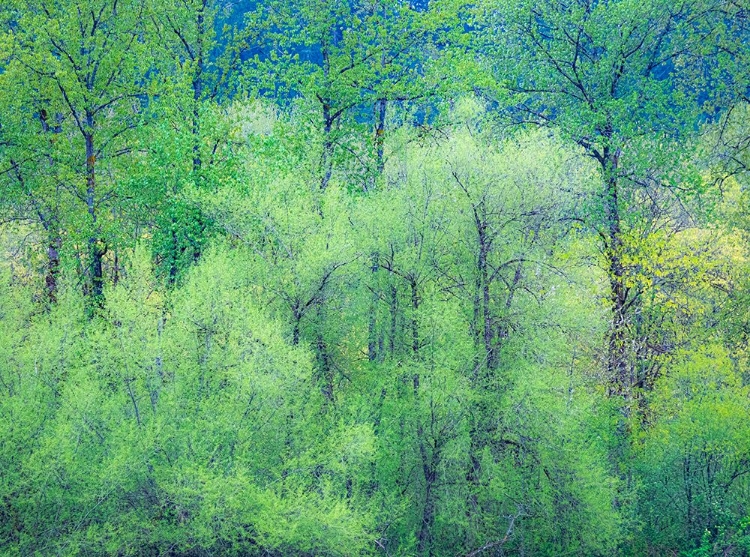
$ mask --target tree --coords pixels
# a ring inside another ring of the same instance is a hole
[[[633,223],[638,191],[653,186],[676,190],[690,185],[680,181],[678,170],[686,152],[680,148],[696,125],[700,107],[695,90],[701,83],[691,83],[692,91],[677,86],[674,76],[700,61],[703,45],[715,40],[727,16],[716,7],[731,9],[730,3],[696,0],[676,4],[659,0],[645,2],[625,0],[603,3],[582,0],[565,4],[552,0],[541,2],[484,2],[479,19],[479,56],[496,77],[498,88],[508,94],[507,105],[513,122],[557,128],[597,162],[602,186],[597,207],[586,221],[599,235],[610,285],[611,323],[607,363],[611,395],[623,397],[628,408],[634,389],[631,357],[628,353],[629,331],[641,295],[627,284],[631,270],[623,259],[628,248],[624,241]]]
[[[56,144],[60,139],[62,113],[49,114],[52,109],[44,95],[39,95],[38,80],[23,75],[22,69],[17,66],[8,68],[0,77],[3,89],[17,92],[16,96],[6,95],[1,98],[3,118],[0,122],[0,185],[0,201],[6,222],[27,222],[42,228],[41,239],[45,260],[45,274],[44,279],[45,297],[50,304],[56,302],[64,226],[66,194]]]
[[[416,80],[423,62],[429,37],[431,19],[400,0],[388,0],[373,2],[352,2],[321,0],[307,0],[294,5],[281,1],[263,3],[256,18],[269,22],[265,40],[271,47],[254,61],[257,87],[281,100],[292,100],[299,95],[311,109],[311,124],[320,134],[319,187],[324,191],[333,176],[335,162],[343,157],[356,159],[360,174],[364,174],[363,189],[373,187],[372,176],[382,171],[384,158],[383,143],[386,121],[387,105],[390,101],[407,100],[425,93]],[[351,126],[355,120],[367,120],[372,131],[370,139],[352,138],[345,125]],[[365,148],[369,142],[374,148],[375,161],[373,165]]]
[[[147,72],[150,68],[150,60],[143,41],[144,19],[147,6],[143,0],[121,2],[108,0],[40,2],[30,0],[9,3],[9,8],[16,10],[9,29],[14,39],[14,50],[10,63],[15,72],[25,72],[27,81],[32,79],[48,108],[40,107],[36,117],[29,113],[26,118],[55,119],[61,133],[70,140],[55,142],[55,154],[64,160],[64,168],[57,171],[73,205],[81,209],[72,223],[71,239],[79,251],[86,279],[86,290],[94,304],[101,304],[104,283],[104,260],[117,235],[111,225],[110,212],[123,197],[118,181],[124,162],[134,152],[133,135],[139,123]],[[85,242],[85,250],[76,244],[80,241]]]

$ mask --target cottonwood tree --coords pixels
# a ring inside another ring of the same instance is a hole
[[[144,44],[144,17],[148,7],[144,0],[100,0],[47,2],[31,0],[9,3],[16,14],[9,27],[14,39],[12,64],[34,81],[40,98],[53,109],[41,105],[35,113],[42,126],[55,124],[64,140],[55,142],[55,155],[65,159],[65,169],[57,172],[73,206],[78,210],[70,231],[84,269],[86,291],[95,304],[100,303],[103,294],[105,257],[116,240],[116,229],[111,226],[113,209],[124,195],[119,182],[127,158],[134,153],[134,133],[139,123],[147,73],[150,63]]]
[[[67,195],[64,186],[64,168],[61,164],[57,142],[66,140],[60,136],[62,112],[56,111],[45,96],[39,94],[38,80],[28,75],[17,65],[10,65],[0,77],[4,91],[15,91],[16,95],[3,95],[0,99],[3,114],[0,125],[0,204],[3,209],[2,221],[31,223],[41,228],[41,243],[43,247],[45,266],[44,284],[46,301],[54,302],[57,297],[65,214],[63,210]]]
[[[686,151],[679,149],[695,126],[699,115],[698,82],[689,89],[682,88],[674,76],[702,60],[703,46],[717,38],[728,16],[720,8],[732,11],[731,1],[693,0],[677,4],[660,0],[646,2],[627,0],[604,3],[581,0],[565,3],[554,0],[539,2],[482,2],[478,38],[479,56],[496,75],[498,88],[509,95],[505,98],[512,121],[555,128],[583,149],[598,165],[601,184],[598,205],[585,220],[600,237],[609,282],[611,317],[607,363],[610,394],[624,398],[626,408],[634,392],[633,367],[628,347],[632,318],[640,301],[639,292],[630,287],[628,276],[632,272],[624,258],[628,247],[625,238],[631,226],[637,194],[646,182],[665,188],[687,187],[677,171]]]
[[[144,204],[151,208],[154,231],[153,251],[161,273],[172,285],[185,268],[198,259],[212,230],[210,218],[203,214],[190,192],[208,192],[223,180],[230,179],[238,172],[238,146],[231,132],[232,120],[227,113],[231,100],[241,95],[240,79],[242,59],[255,44],[259,30],[252,21],[238,24],[235,11],[221,3],[209,0],[176,1],[163,3],[149,13],[150,32],[149,43],[154,65],[149,108],[152,124],[148,136],[148,157],[143,160]]]

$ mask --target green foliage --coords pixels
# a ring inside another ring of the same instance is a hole
[[[747,172],[747,5],[736,0],[640,1],[325,1],[230,3],[207,0],[11,0],[0,5],[0,555],[293,556],[667,555],[744,557],[750,554],[750,406]]]
[[[104,315],[94,322],[69,324],[70,306],[53,315],[30,320],[42,337],[18,356],[6,358],[2,374],[11,406],[3,406],[12,428],[3,430],[3,447],[25,446],[25,453],[3,452],[8,474],[3,484],[4,522],[13,535],[4,538],[14,551],[73,554],[155,554],[168,548],[212,554],[309,553],[343,554],[368,542],[368,520],[347,497],[339,461],[342,449],[353,466],[371,452],[371,432],[361,427],[351,428],[317,419],[321,397],[310,396],[312,373],[310,356],[304,349],[289,347],[278,334],[277,327],[252,309],[245,285],[233,270],[233,257],[220,253],[207,257],[168,301],[155,290],[157,283],[141,253],[136,253],[132,280],[125,280],[108,294]],[[347,440],[336,446],[326,442],[327,430]],[[3,312],[23,312],[9,301]],[[22,443],[24,432],[33,432],[33,439]],[[8,351],[19,350],[9,341]]]
[[[643,509],[645,537],[655,548],[691,548],[690,555],[742,555],[747,549],[746,517],[747,513],[749,439],[745,417],[748,411],[748,392],[726,352],[719,346],[711,346],[686,355],[654,393],[652,406],[654,426],[644,433],[639,465],[643,472]]]

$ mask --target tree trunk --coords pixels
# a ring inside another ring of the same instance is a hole
[[[417,356],[420,348],[419,335],[419,330],[418,313],[420,301],[418,291],[418,286],[416,278],[412,277],[409,281],[411,294],[412,310],[411,324],[412,342],[412,351],[415,356]]]
[[[323,109],[324,129],[323,150],[321,160],[322,175],[320,187],[321,192],[326,190],[332,176],[333,164],[333,141],[331,136],[333,128],[333,118],[331,112],[331,108],[329,102],[323,102]]]
[[[379,298],[379,293],[377,283],[377,276],[379,269],[379,256],[378,252],[373,252],[371,256],[371,271],[373,280],[369,319],[368,326],[368,358],[372,363],[378,359],[378,341],[377,314]]]
[[[632,385],[627,358],[627,331],[628,289],[625,282],[625,270],[622,262],[623,248],[621,233],[621,217],[619,209],[619,198],[617,174],[620,153],[618,149],[613,152],[606,148],[602,156],[605,179],[605,210],[607,241],[606,251],[610,288],[611,314],[611,326],[608,343],[608,375],[610,383],[609,391],[611,395],[624,397],[627,406],[632,394]]]
[[[292,343],[293,346],[298,346],[300,339],[300,324],[302,316],[303,316],[299,308],[300,304],[297,300],[292,308],[294,323],[293,322]]]
[[[398,291],[396,287],[390,284],[389,290],[390,300],[389,299],[390,320],[389,351],[392,358],[395,355],[397,334],[398,330]]]
[[[488,226],[485,205],[483,201],[479,206],[474,208],[474,214],[478,245],[477,262],[477,290],[475,294],[474,321],[475,334],[479,335],[481,329],[481,342],[483,346],[485,355],[485,365],[488,370],[493,370],[496,366],[493,323],[491,308],[491,298],[488,257],[490,252],[490,240],[487,233]],[[482,322],[480,328],[479,323],[480,317]]]
[[[55,303],[57,300],[57,281],[60,269],[60,265],[59,252],[61,248],[62,242],[59,232],[56,228],[48,231],[49,237],[47,251],[47,266],[45,280],[46,295],[50,303]]]
[[[195,63],[196,64],[195,73],[192,84],[193,94],[192,130],[193,140],[193,171],[194,179],[198,181],[202,167],[201,144],[200,105],[203,93],[204,50],[203,39],[205,32],[205,19],[204,15],[205,1],[197,13],[196,25],[197,27],[196,50]]]
[[[385,164],[384,157],[385,123],[386,123],[387,107],[387,99],[378,99],[375,104],[375,137],[376,159],[376,170],[378,177],[383,174]]]
[[[427,450],[424,438],[424,432],[420,423],[417,429],[417,434],[425,484],[425,494],[422,513],[422,517],[418,534],[417,543],[418,541],[417,553],[421,556],[432,556],[432,530],[435,514],[436,499],[434,489],[437,478],[437,468],[439,457],[437,447],[433,447],[433,453],[430,455]]]
[[[89,267],[90,295],[94,305],[101,305],[103,292],[103,258],[106,253],[106,248],[99,235],[99,229],[97,219],[96,190],[96,154],[94,144],[94,126],[93,115],[87,112],[86,117],[87,131],[85,135],[86,179],[87,186],[86,193],[86,199],[87,209],[91,222],[92,231],[89,237]]]
[[[316,342],[317,353],[322,381],[321,391],[328,402],[334,402],[334,377],[333,368],[327,344],[321,333],[318,332]]]

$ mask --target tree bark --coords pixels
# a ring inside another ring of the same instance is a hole
[[[605,212],[607,240],[606,253],[610,287],[611,321],[608,345],[608,375],[610,383],[609,394],[623,397],[628,403],[632,394],[632,387],[627,356],[628,290],[625,279],[625,269],[622,261],[623,253],[623,245],[621,235],[621,217],[619,207],[619,195],[617,174],[620,154],[619,150],[604,148],[602,158],[605,181]]]
[[[409,279],[411,295],[412,309],[411,325],[412,341],[412,353],[417,356],[420,348],[419,335],[419,328],[418,313],[420,302],[417,280],[414,276]]]
[[[193,92],[193,102],[192,125],[193,144],[192,148],[193,154],[193,171],[194,179],[198,181],[202,167],[201,144],[200,105],[203,94],[204,49],[203,40],[205,32],[205,19],[204,10],[206,5],[204,1],[196,14],[196,31],[197,29],[195,60],[196,67],[192,84]]]
[[[387,100],[383,98],[376,100],[375,107],[375,137],[376,159],[376,170],[378,177],[383,174],[385,163],[384,154],[385,127],[387,111]]]
[[[56,228],[53,230],[48,230],[49,239],[47,249],[47,266],[45,278],[45,286],[47,298],[51,304],[57,302],[57,294],[58,286],[57,281],[60,269],[60,257],[59,253],[61,248],[62,241]]]
[[[389,347],[389,352],[392,358],[395,355],[398,326],[398,290],[392,283],[389,287],[389,308],[390,318]]]
[[[95,306],[101,305],[103,293],[103,258],[107,251],[99,233],[96,197],[96,155],[94,139],[94,119],[91,113],[87,111],[86,118],[87,131],[84,137],[85,141],[86,171],[86,203],[92,229],[89,239],[89,266],[90,296]]]
[[[432,550],[432,529],[434,522],[436,502],[436,497],[434,491],[435,485],[437,478],[437,469],[440,458],[437,445],[432,448],[432,454],[428,454],[422,426],[418,424],[417,432],[420,454],[422,461],[422,468],[425,485],[425,494],[422,512],[422,516],[417,540],[418,544],[417,551],[418,555],[431,557],[433,553]]]
[[[322,175],[320,186],[320,191],[325,191],[329,183],[332,176],[333,164],[333,145],[332,134],[334,119],[331,112],[331,107],[328,102],[324,102],[323,105],[324,134],[322,155],[321,159]]]
[[[373,280],[369,319],[368,324],[368,358],[372,363],[378,359],[378,338],[377,317],[378,303],[380,298],[376,281],[379,268],[379,256],[378,252],[373,252],[371,256],[371,272]]]

